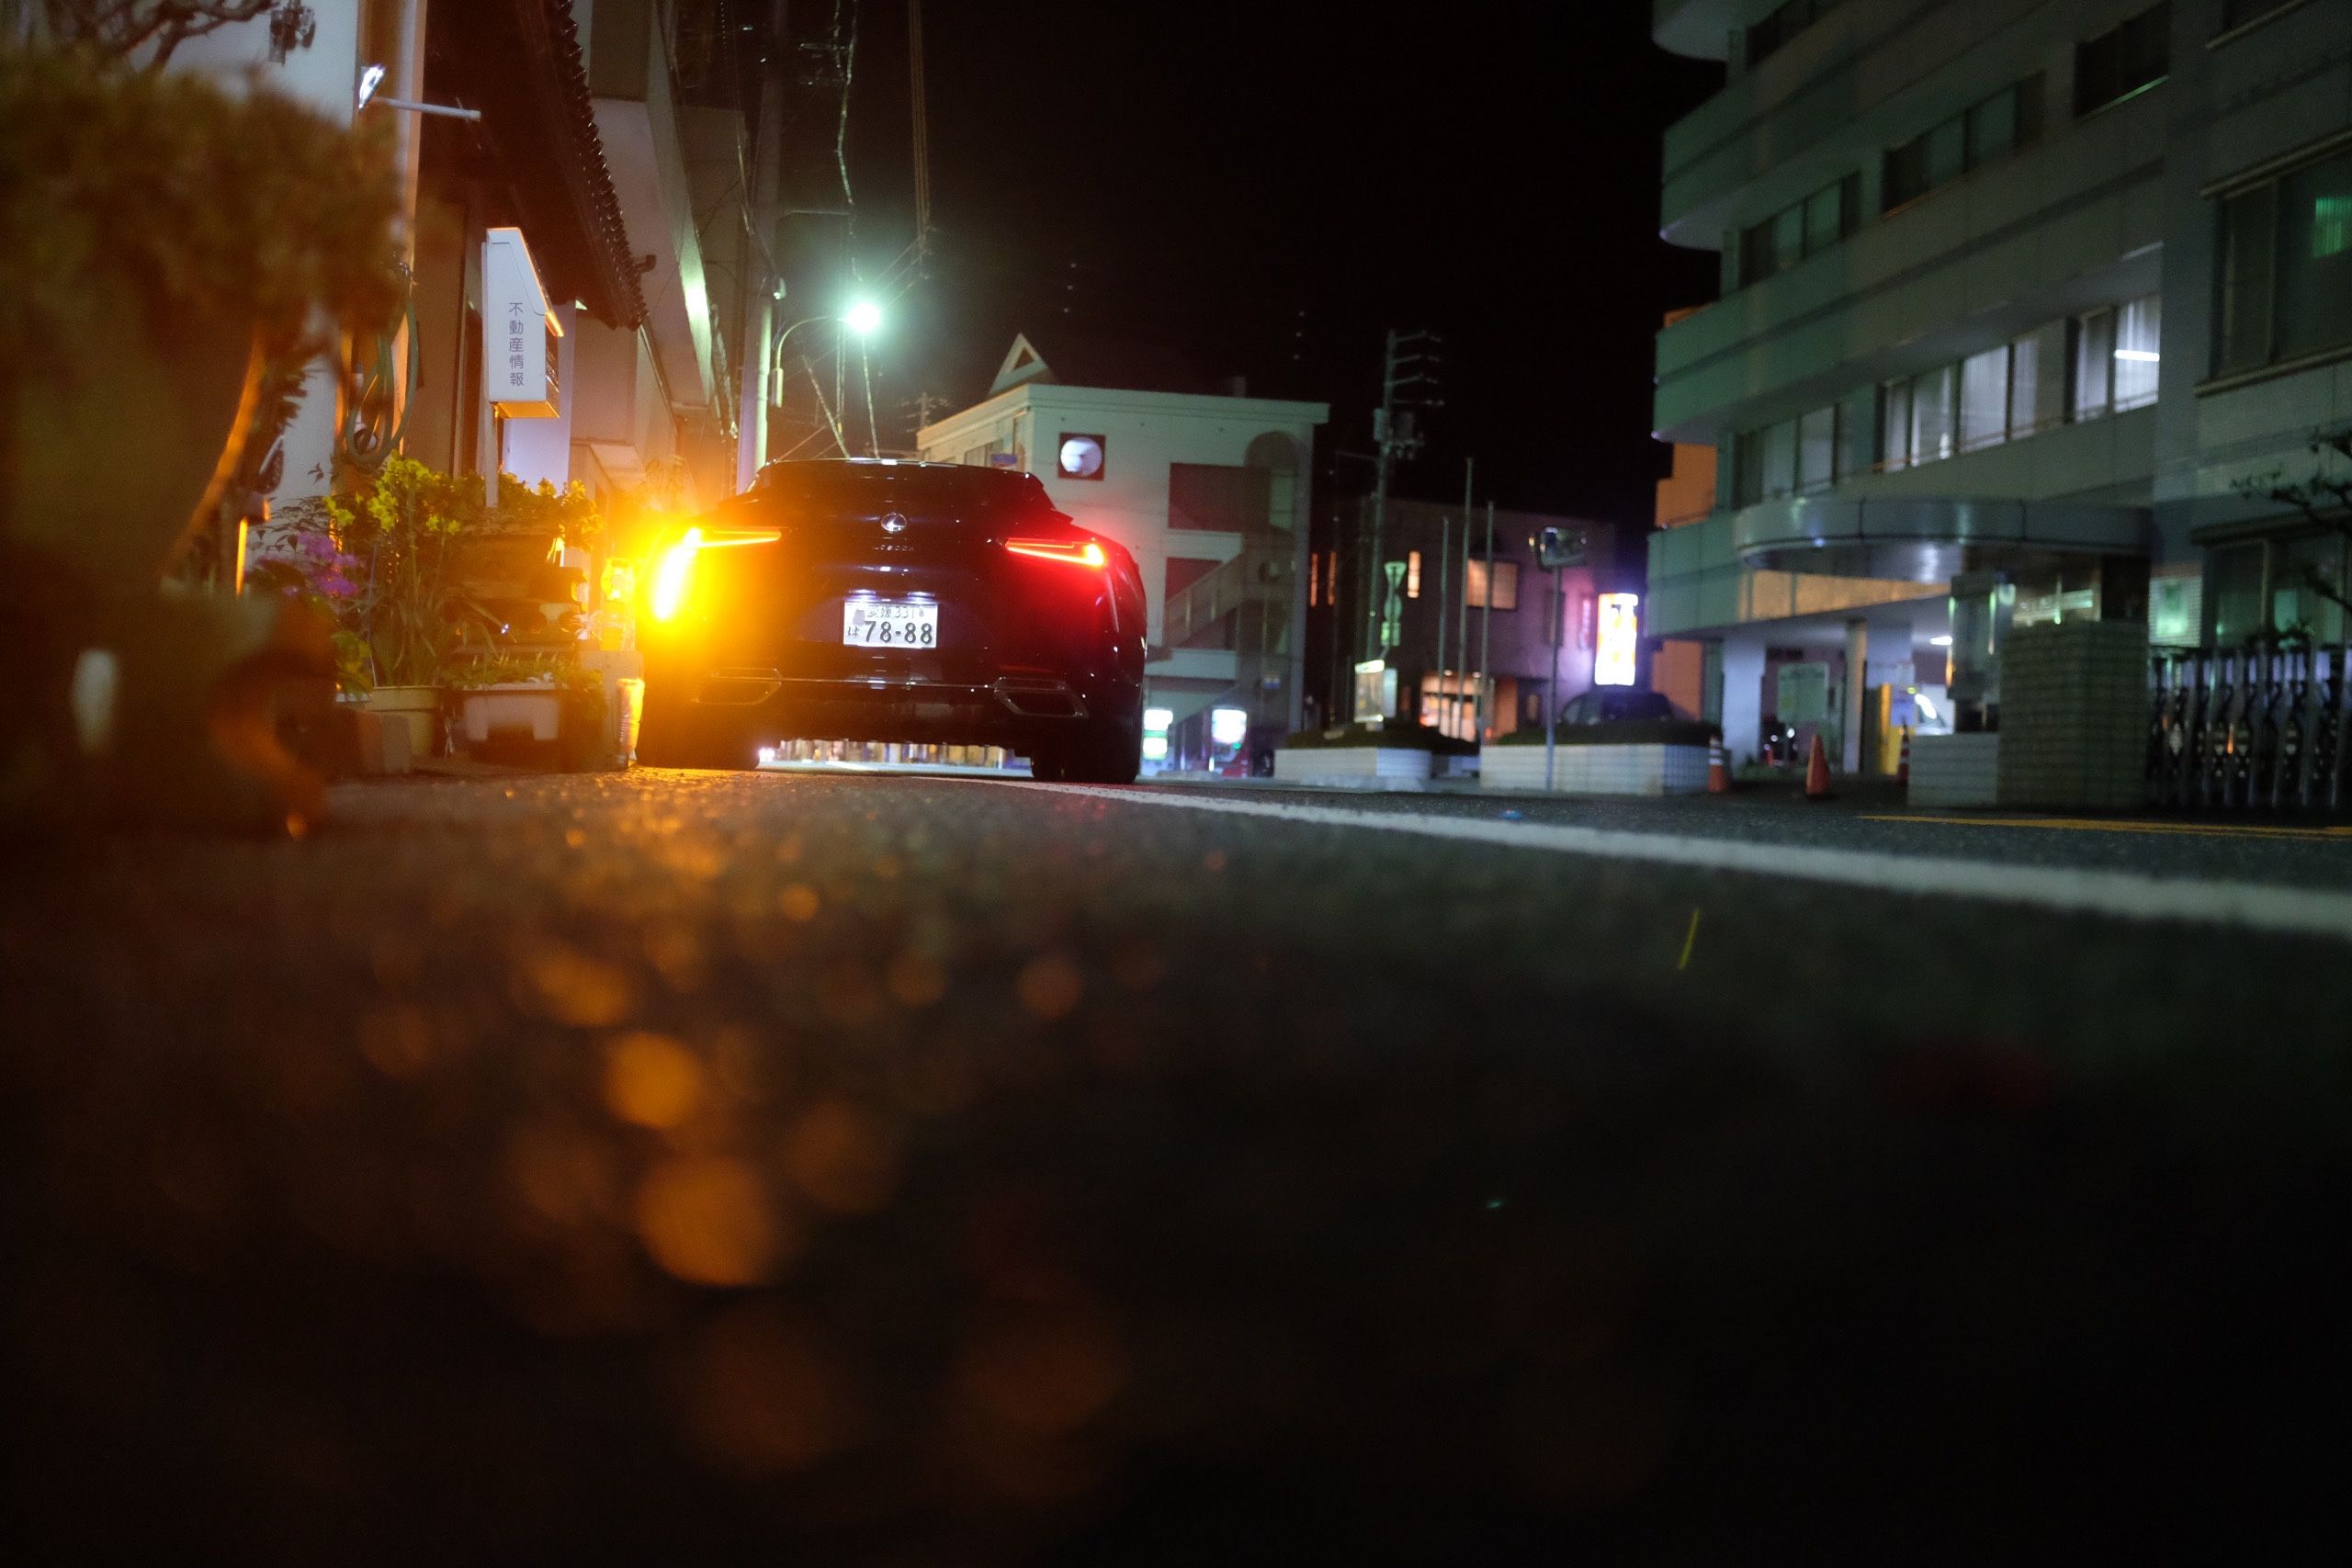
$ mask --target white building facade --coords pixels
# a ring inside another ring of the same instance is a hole
[[[1666,134],[1661,220],[1667,241],[1722,254],[1722,297],[1660,333],[1654,428],[1661,439],[1717,448],[1715,510],[1651,542],[1651,631],[1706,644],[1709,696],[1736,753],[1754,753],[1780,692],[1776,666],[1821,663],[1847,765],[1863,767],[1871,693],[1919,691],[1963,722],[1997,723],[1999,640],[2015,626],[2075,619],[2144,622],[2155,645],[2224,644],[2298,627],[2327,642],[2346,635],[2340,608],[2309,583],[2346,584],[2345,536],[2247,488],[2263,476],[2310,477],[2313,433],[2352,423],[2352,6],[2331,0],[1655,0],[1654,39],[1673,52],[1725,62],[1726,85]]]
[[[1270,745],[1300,725],[1314,429],[1329,419],[1328,404],[1065,384],[1034,344],[1017,339],[985,400],[922,428],[916,439],[925,460],[1002,467],[1035,473],[1062,512],[1129,549],[1144,579],[1148,603],[1147,705],[1167,710],[1176,756],[1216,707],[1247,710],[1253,741]]]

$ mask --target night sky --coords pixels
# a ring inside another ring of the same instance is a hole
[[[1510,506],[1630,521],[1646,518],[1665,452],[1648,440],[1652,336],[1664,310],[1713,297],[1714,260],[1655,240],[1660,132],[1720,84],[1720,68],[1664,55],[1647,39],[1648,5],[1619,0],[1566,7],[1424,7],[1393,23],[1376,7],[1221,3],[1136,6],[1043,0],[981,6],[934,3],[924,16],[936,250],[929,278],[899,305],[877,365],[885,437],[905,441],[918,391],[963,406],[981,394],[1013,333],[1027,325],[1181,344],[1204,375],[1247,374],[1252,392],[1329,400],[1322,453],[1367,450],[1385,328],[1427,326],[1445,335],[1443,409],[1422,415],[1430,448],[1397,478],[1399,493],[1458,497],[1464,455],[1477,457],[1481,493]],[[887,0],[863,7],[849,127],[857,252],[870,272],[911,235],[905,9]],[[1369,465],[1344,463],[1339,484],[1362,489]]]

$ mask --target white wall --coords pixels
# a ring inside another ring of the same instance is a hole
[[[318,24],[311,47],[290,51],[282,65],[269,62],[267,17],[229,26],[183,42],[174,53],[170,69],[209,75],[232,90],[241,90],[250,73],[271,88],[300,99],[338,124],[350,124],[356,109],[362,0],[316,0],[310,6]],[[340,364],[323,357],[311,365],[302,395],[283,438],[284,478],[271,498],[274,508],[326,491],[332,485],[337,438]]]

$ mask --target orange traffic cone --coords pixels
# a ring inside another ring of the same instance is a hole
[[[1829,784],[1829,769],[1825,742],[1822,735],[1817,730],[1813,738],[1805,778],[1804,797],[1808,799],[1827,799],[1832,797]]]
[[[1708,768],[1708,794],[1714,795],[1728,793],[1730,789],[1730,780],[1724,749],[1720,738],[1711,739]]]

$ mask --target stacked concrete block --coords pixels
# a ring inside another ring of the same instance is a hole
[[[1943,808],[1993,807],[1998,802],[1998,763],[2001,737],[1995,732],[1915,736],[1911,743],[1911,766],[1907,792],[1908,804],[1916,807]]]
[[[2147,628],[2143,623],[2078,621],[2028,626],[2015,630],[2002,653],[1997,802],[2004,807],[2063,810],[2124,810],[2143,805],[2145,749],[2148,721]]]
[[[1653,795],[1703,793],[1707,783],[1708,751],[1704,746],[1635,744],[1557,747],[1553,790],[1561,794]],[[1540,745],[1486,746],[1480,753],[1480,781],[1485,789],[1541,792],[1544,786],[1544,749]]]
[[[1304,783],[1380,781],[1427,782],[1432,775],[1432,753],[1420,748],[1345,747],[1279,749],[1274,755],[1274,775],[1278,780]]]

